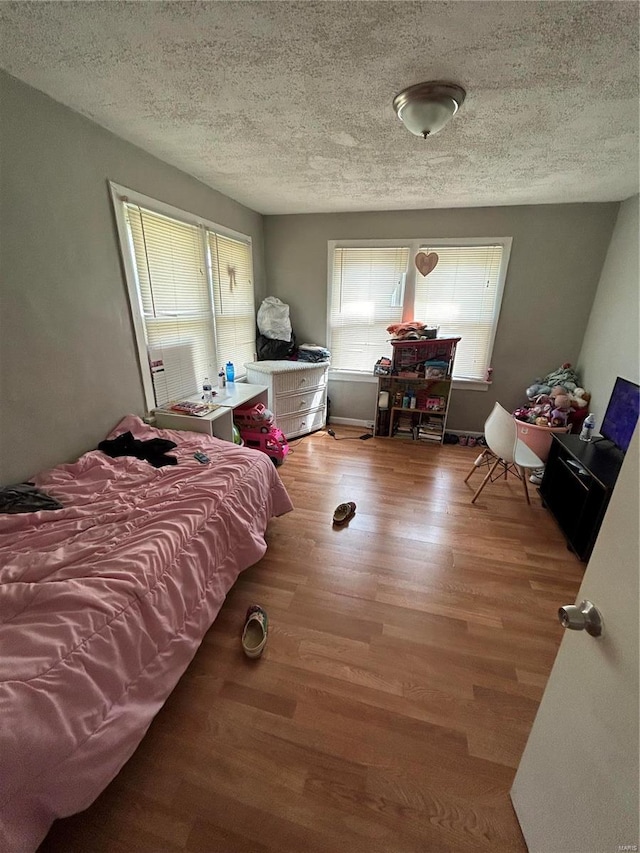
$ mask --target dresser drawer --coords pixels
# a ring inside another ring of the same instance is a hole
[[[282,373],[273,374],[273,390],[276,395],[291,393],[308,389],[322,387],[326,386],[326,366],[305,370],[300,370]]]
[[[285,415],[302,413],[310,409],[314,409],[324,407],[326,394],[326,389],[322,387],[311,389],[302,393],[282,395],[277,396],[275,401],[276,411],[276,415],[278,419]]]
[[[323,408],[315,410],[309,411],[302,414],[293,414],[282,417],[278,417],[278,426],[287,438],[292,438],[298,435],[309,433],[322,428],[325,423],[325,410]]]

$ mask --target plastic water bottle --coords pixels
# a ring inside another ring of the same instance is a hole
[[[595,424],[595,417],[593,414],[589,414],[585,419],[583,423],[582,429],[579,437],[581,441],[590,442],[592,439],[592,434]]]
[[[224,389],[226,382],[225,372],[223,368],[224,367],[221,367],[218,374],[218,385],[219,389]]]
[[[235,374],[233,362],[229,361],[226,365],[225,369],[226,377],[227,382],[232,383],[234,382]]]
[[[212,389],[212,385],[208,377],[205,377],[203,381],[202,390],[202,400],[206,403],[211,403],[213,399]]]

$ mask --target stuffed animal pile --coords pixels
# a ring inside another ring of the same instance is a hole
[[[531,405],[519,408],[513,413],[517,419],[540,426],[553,427],[565,427],[575,411],[586,416],[591,395],[580,386],[578,376],[569,363],[564,363],[559,369],[542,378],[538,378],[525,391]]]

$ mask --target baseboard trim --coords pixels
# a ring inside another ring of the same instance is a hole
[[[358,419],[335,417],[332,416],[330,420],[329,426],[336,425],[343,425],[364,427],[365,428],[369,428],[372,423],[372,421]]]

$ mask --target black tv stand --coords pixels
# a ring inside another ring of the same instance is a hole
[[[539,490],[543,503],[553,515],[567,539],[569,546],[582,561],[587,561],[591,553],[624,458],[622,453],[614,446],[603,446],[600,441],[582,442],[577,435],[554,434],[542,482]]]

